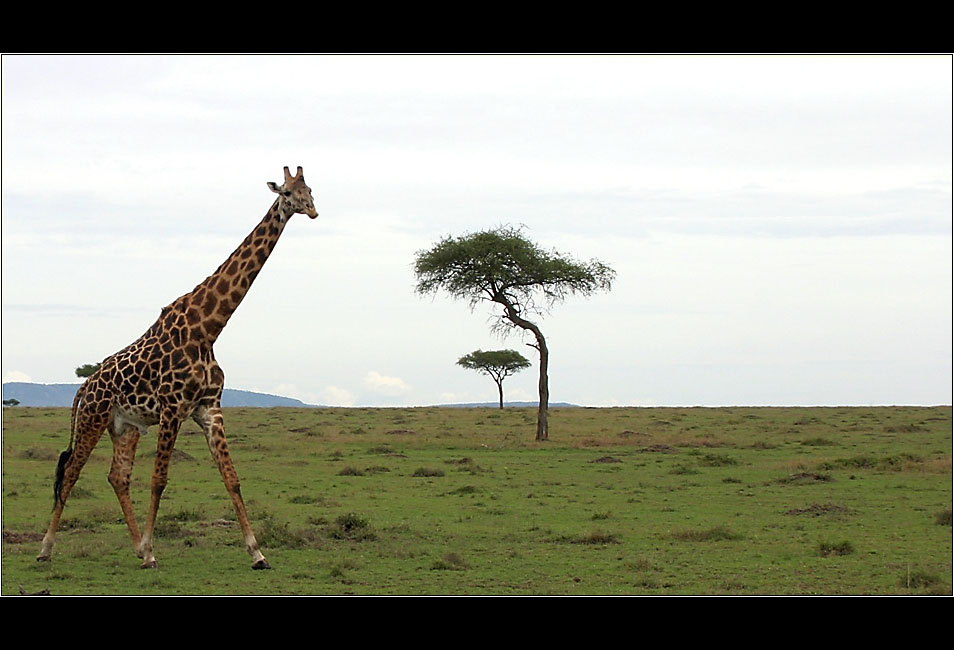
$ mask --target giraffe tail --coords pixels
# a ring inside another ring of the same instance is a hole
[[[72,456],[75,437],[75,431],[76,415],[79,404],[85,394],[86,384],[85,381],[77,391],[73,402],[71,414],[71,425],[70,440],[68,448],[60,454],[57,465],[54,484],[54,509],[61,499],[61,493],[66,465]]]
[[[67,463],[72,456],[73,452],[72,448],[71,448],[64,451],[60,454],[57,466],[54,484],[54,509],[61,500],[61,493],[65,472],[65,467]]]

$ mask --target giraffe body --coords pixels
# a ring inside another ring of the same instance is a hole
[[[270,568],[252,532],[235,470],[228,450],[221,407],[224,373],[214,358],[213,345],[271,253],[289,218],[296,213],[317,217],[310,188],[305,184],[300,166],[294,178],[286,166],[284,185],[267,184],[278,196],[264,218],[224,263],[194,290],[163,308],[157,321],[135,342],[104,360],[97,371],[79,388],[72,409],[70,447],[60,456],[54,488],[55,500],[53,515],[37,560],[49,560],[58,523],[67,499],[94,447],[107,430],[113,443],[113,457],[108,479],[118,497],[137,556],[143,559],[142,568],[158,567],[153,550],[153,533],[159,502],[167,481],[170,457],[181,424],[190,417],[200,425],[233,503],[254,569]],[[156,455],[151,484],[150,506],[141,534],[128,492],[135,453],[140,436],[154,425],[159,425]]]

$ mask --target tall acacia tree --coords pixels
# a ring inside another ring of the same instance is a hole
[[[530,366],[530,362],[518,352],[513,349],[488,351],[477,350],[460,358],[456,363],[462,367],[478,371],[491,377],[495,382],[498,388],[499,400],[499,408],[504,409],[503,389],[502,385],[505,378]]]
[[[426,295],[443,290],[454,297],[468,300],[472,309],[479,303],[487,301],[500,305],[503,312],[494,328],[519,328],[534,335],[534,343],[528,344],[539,351],[539,401],[536,440],[548,440],[548,368],[549,352],[543,332],[529,317],[538,316],[570,295],[590,295],[600,290],[609,290],[616,273],[601,261],[580,262],[554,251],[547,251],[527,239],[519,227],[501,226],[495,229],[456,237],[447,237],[430,249],[417,254],[415,265],[418,293]]]

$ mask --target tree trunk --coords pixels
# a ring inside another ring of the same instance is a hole
[[[499,395],[499,408],[502,409],[504,408],[503,392],[502,385],[502,380],[501,380],[497,382]]]
[[[540,357],[540,370],[538,386],[539,396],[536,441],[548,441],[548,401],[549,397],[548,380],[548,350],[544,336],[538,326],[532,322],[522,318],[517,310],[504,295],[498,293],[493,300],[503,306],[506,311],[506,317],[515,325],[533,333],[536,343],[530,345],[538,350]]]
[[[539,397],[537,429],[536,440],[540,441],[544,441],[548,440],[548,401],[549,397],[548,380],[548,349],[544,338],[538,327],[531,328],[537,340],[537,348],[540,354]]]

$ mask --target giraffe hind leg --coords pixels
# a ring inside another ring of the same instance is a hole
[[[73,446],[62,453],[59,458],[54,485],[55,501],[51,521],[43,539],[40,552],[37,557],[37,561],[49,561],[51,556],[57,530],[67,499],[90,455],[106,428],[107,418],[83,411],[79,415],[76,425],[76,434]]]

